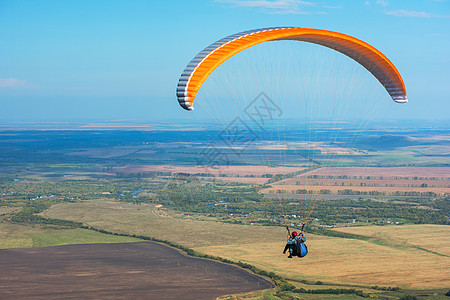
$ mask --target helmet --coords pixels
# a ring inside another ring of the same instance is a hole
[[[297,235],[297,232],[293,231],[295,232],[292,232],[292,235],[295,236]]]

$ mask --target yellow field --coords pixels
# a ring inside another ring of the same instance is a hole
[[[450,226],[432,225],[410,225],[408,226],[374,226],[352,227],[340,228],[335,230],[343,232],[358,234],[369,236],[382,240],[393,241],[397,244],[405,246],[411,245],[424,248],[428,250],[446,255],[450,257]]]
[[[199,247],[197,250],[210,254],[250,263],[265,270],[272,271],[296,279],[321,280],[325,282],[368,285],[379,285],[398,286],[416,289],[446,287],[450,281],[450,261],[449,257],[444,257],[420,251],[396,249],[384,246],[380,246],[363,241],[324,237],[310,236],[307,244],[310,252],[308,256],[302,259],[297,258],[290,260],[280,254],[284,244],[280,242],[268,242],[249,244],[228,245],[205,247]]]
[[[384,246],[364,241],[309,235],[307,242],[310,253],[303,259],[289,259],[281,253],[284,247],[286,232],[285,228],[235,225],[204,220],[184,219],[176,218],[169,212],[151,205],[138,205],[97,200],[81,203],[67,203],[55,205],[45,214],[50,217],[81,221],[89,225],[117,232],[141,234],[172,241],[204,253],[249,263],[265,270],[270,271],[295,279],[319,280],[329,283],[342,284],[396,286],[419,289],[432,288],[446,288],[450,279],[450,257],[416,249],[415,245],[447,255],[450,247],[449,226],[406,226],[347,228],[346,230],[371,236],[383,234],[385,238]],[[421,233],[419,245],[412,237],[419,230]]]

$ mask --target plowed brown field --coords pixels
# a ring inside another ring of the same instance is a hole
[[[0,299],[213,299],[222,295],[265,289],[274,287],[273,283],[239,268],[217,262],[185,256],[176,250],[156,243],[148,242],[139,242],[135,243],[72,245],[38,248],[0,250],[0,264],[2,268],[0,275]]]

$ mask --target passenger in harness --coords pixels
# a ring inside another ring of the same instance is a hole
[[[288,258],[291,258],[296,255],[296,245],[297,241],[296,240],[297,236],[297,232],[294,231],[288,238],[287,243],[284,249],[283,253],[284,255],[289,248],[289,254]]]
[[[284,255],[289,248],[289,254],[288,258],[292,258],[294,256],[302,257],[306,256],[306,255],[308,251],[306,246],[304,243],[306,239],[304,234],[302,231],[299,236],[295,231],[290,234],[283,252]]]

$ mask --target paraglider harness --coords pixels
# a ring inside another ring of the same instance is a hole
[[[295,256],[297,256],[301,258],[307,255],[308,251],[307,247],[302,238],[298,238],[298,236],[293,232],[292,236],[290,232],[288,225],[286,228],[288,232],[288,236],[295,240],[295,244],[291,245],[287,244],[285,248],[283,254],[286,250],[292,246],[293,248],[291,253],[290,251],[290,255]],[[304,230],[305,224],[302,224],[301,234],[302,232],[303,234]]]

